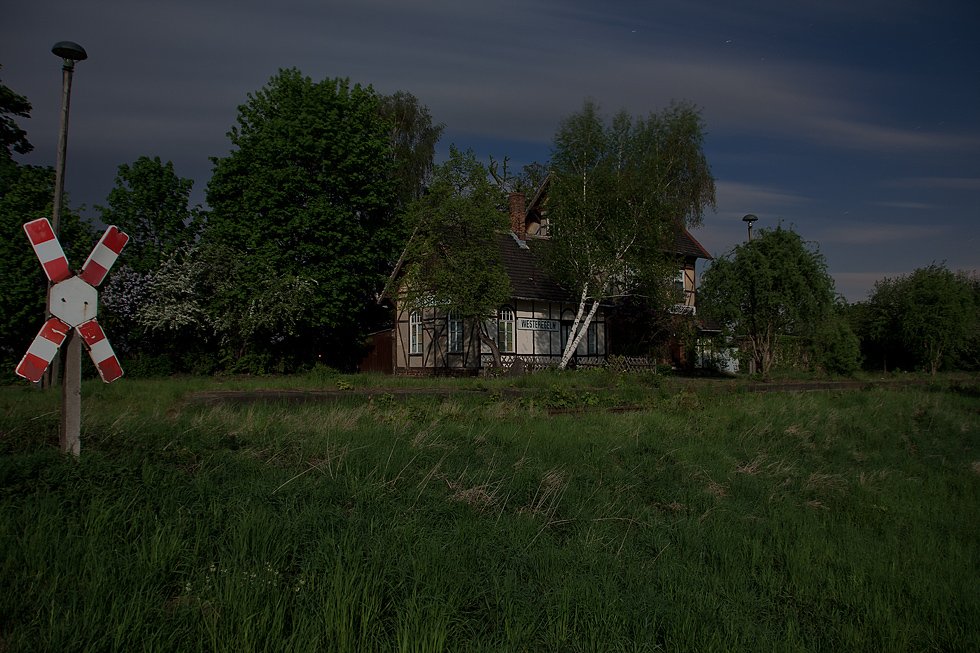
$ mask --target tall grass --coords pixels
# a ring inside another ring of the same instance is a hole
[[[354,396],[338,404],[186,405],[181,399],[198,381],[84,387],[82,458],[73,461],[57,455],[57,397],[29,391],[0,390],[0,623],[0,650],[450,651],[851,650],[976,650],[980,645],[980,532],[980,397],[947,389],[768,395],[651,394],[648,412],[550,417],[530,401],[466,395],[398,401]]]

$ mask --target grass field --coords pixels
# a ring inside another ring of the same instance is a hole
[[[57,453],[59,394],[7,387],[0,395],[0,651],[852,651],[980,651],[980,387],[975,383],[870,391],[755,394],[685,390],[675,393],[629,381],[570,375],[519,381],[529,394],[507,400],[500,385],[446,381],[444,387],[484,388],[487,392],[396,400],[385,392],[319,404],[252,403],[210,406],[183,402],[188,392],[213,389],[214,380],[86,382],[83,389],[82,456],[75,461]],[[644,405],[643,412],[548,416],[547,405],[611,405],[625,401]],[[262,385],[290,389],[343,384],[383,389],[375,378],[263,380]]]

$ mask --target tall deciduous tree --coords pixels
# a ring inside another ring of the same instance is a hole
[[[565,367],[582,339],[601,302],[623,293],[656,293],[671,274],[668,246],[679,228],[700,226],[705,209],[714,206],[715,185],[703,151],[704,127],[699,111],[691,105],[677,102],[661,112],[635,118],[622,111],[608,122],[594,102],[587,101],[579,112],[561,122],[554,137],[548,203],[551,239],[547,259],[554,276],[579,297],[579,305],[560,365]]]
[[[406,252],[406,272],[402,277],[400,290],[408,303],[432,303],[457,314],[493,352],[496,366],[500,367],[500,354],[494,334],[488,332],[487,320],[495,315],[497,309],[510,295],[510,285],[495,240],[498,233],[507,227],[508,219],[498,210],[502,194],[491,180],[487,168],[477,160],[472,150],[461,152],[451,145],[449,160],[436,167],[433,181],[427,193],[409,207],[407,218],[414,232]]]
[[[872,341],[876,342],[880,351],[888,352],[897,350],[908,357],[910,362],[916,365],[928,365],[933,375],[937,373],[943,358],[954,355],[961,349],[968,346],[976,335],[978,318],[974,295],[974,289],[968,276],[951,272],[944,265],[932,263],[929,267],[917,269],[908,275],[882,280],[876,283],[868,302],[866,322]]]
[[[158,155],[152,159],[143,155],[131,165],[125,164],[119,166],[115,187],[109,193],[106,206],[97,206],[104,224],[115,225],[131,237],[121,257],[123,264],[140,273],[154,270],[178,249],[193,245],[201,233],[203,218],[199,207],[189,207],[189,196],[193,186],[193,180],[178,177],[174,171],[172,162],[163,163]]]
[[[213,159],[213,175],[206,192],[211,211],[204,239],[234,249],[245,265],[238,289],[229,288],[229,303],[247,304],[269,269],[281,275],[312,280],[316,285],[315,294],[295,328],[278,336],[284,344],[291,340],[309,353],[351,351],[359,329],[358,316],[384,282],[397,255],[402,231],[393,219],[396,193],[390,154],[392,125],[380,116],[379,99],[372,89],[339,78],[315,82],[295,69],[281,71],[239,107],[238,125],[228,134],[235,148],[227,157]]]
[[[747,336],[758,370],[767,375],[774,361],[780,339],[786,334],[807,335],[829,315],[834,301],[834,281],[827,271],[826,261],[814,244],[808,243],[792,230],[783,229],[781,225],[773,230],[760,229],[752,241],[738,246],[714,260],[702,276],[698,299],[700,309],[739,335]]]
[[[382,118],[389,121],[390,155],[394,164],[394,175],[397,181],[397,192],[400,205],[406,206],[421,196],[430,181],[433,172],[435,147],[441,137],[445,127],[443,123],[434,124],[428,109],[413,94],[403,91],[398,91],[388,96],[379,96],[379,112]]]

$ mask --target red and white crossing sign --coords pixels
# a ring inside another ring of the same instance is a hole
[[[49,292],[49,304],[52,317],[47,320],[16,369],[18,375],[34,382],[39,381],[72,328],[76,329],[87,345],[90,355],[104,382],[110,383],[123,375],[122,369],[101,327],[96,320],[98,305],[98,293],[95,287],[102,282],[129,238],[114,226],[109,227],[84,264],[80,275],[74,277],[59,241],[46,217],[25,224],[24,229],[48,279],[54,283]]]

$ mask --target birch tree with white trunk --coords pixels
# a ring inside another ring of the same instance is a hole
[[[655,295],[669,293],[676,266],[672,245],[678,230],[700,226],[706,209],[715,205],[715,183],[703,151],[704,127],[698,108],[686,103],[673,103],[661,112],[635,118],[623,110],[608,121],[594,102],[587,100],[581,110],[560,122],[553,141],[551,174],[547,200],[551,239],[546,258],[551,274],[578,298],[578,307],[559,367],[565,369],[586,333],[601,304],[627,294]]]

